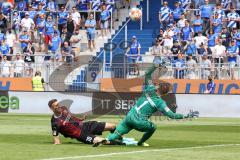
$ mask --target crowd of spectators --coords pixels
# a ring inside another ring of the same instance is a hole
[[[105,38],[109,33],[110,22],[111,14],[116,17],[114,20],[118,21],[117,15],[120,8],[128,7],[130,2],[126,0],[57,0],[15,0],[13,4],[6,0],[4,0],[0,5],[0,55],[1,67],[0,74],[4,77],[13,77],[32,76],[33,65],[37,57],[44,55],[44,62],[65,62],[70,63],[74,61],[75,55],[81,51],[81,41],[84,35],[88,40],[88,48],[91,52],[95,47],[96,29],[101,29],[101,33],[98,38]],[[84,29],[86,33],[80,31]]]
[[[96,29],[102,29],[99,38],[105,38],[109,32],[108,29],[110,26],[109,19],[114,12],[117,22],[119,15],[118,10],[123,7],[128,6],[129,0],[44,0],[15,0],[13,4],[6,0],[0,4],[0,47],[1,75],[5,77],[20,77],[24,75],[32,76],[33,70],[33,65],[37,57],[36,53],[44,54],[44,61],[49,62],[65,62],[70,63],[74,61],[75,54],[81,52],[81,41],[84,35],[88,40],[88,49],[92,52],[95,48]],[[239,57],[240,37],[239,26],[240,16],[235,4],[229,0],[222,0],[210,5],[208,0],[180,0],[175,2],[174,8],[169,8],[166,0],[159,10],[159,20],[161,25],[159,34],[156,38],[153,48],[153,54],[159,56],[167,57],[171,62],[173,67],[176,69],[175,78],[194,78],[196,73],[195,68],[201,68],[202,79],[212,74],[218,78],[219,75],[213,67],[222,67],[227,64],[229,68],[229,73],[234,79],[234,68],[239,65]],[[80,30],[85,30],[86,34],[80,34]]]
[[[175,70],[174,77],[180,79],[185,78],[189,78],[191,79],[197,76],[197,71],[201,73],[201,78],[205,79],[209,76],[215,76],[215,78],[221,78],[218,71],[225,67],[228,69],[227,74],[233,79],[237,78],[234,75],[237,67],[240,67],[240,32],[239,28],[240,19],[239,12],[231,1],[219,1],[210,5],[208,0],[204,0],[203,4],[187,3],[189,5],[185,5],[180,1],[176,1],[173,9],[168,7],[168,2],[165,0],[159,12],[159,19],[161,26],[159,34],[155,39],[153,47],[153,54],[157,57],[161,56],[170,61]]]

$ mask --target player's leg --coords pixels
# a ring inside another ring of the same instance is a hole
[[[125,119],[119,123],[116,128],[114,132],[114,133],[111,134],[106,138],[110,141],[117,140],[121,140],[123,135],[128,133],[132,128],[127,125]]]
[[[104,131],[110,131],[111,133],[115,133],[114,132],[116,128],[116,124],[112,123],[105,123],[105,126]]]
[[[105,138],[93,135],[94,134],[84,133],[86,132],[82,133],[81,134],[80,136],[77,140],[82,142],[86,144],[93,144],[93,147],[96,147],[100,145],[100,144],[104,144],[108,142],[107,141]]]
[[[156,129],[157,128],[155,124],[150,121],[146,120],[140,120],[136,122],[134,126],[134,130],[135,129],[141,132],[145,132],[144,134],[138,143],[138,145],[141,145],[146,141],[152,136]]]

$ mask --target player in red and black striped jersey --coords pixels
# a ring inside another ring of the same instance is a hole
[[[97,146],[97,145],[102,143],[107,144],[114,144],[114,143],[106,141],[106,139],[95,135],[102,135],[102,131],[107,131],[114,132],[116,125],[112,123],[101,122],[93,121],[89,121],[85,122],[83,121],[87,118],[85,116],[82,118],[75,117],[67,108],[63,106],[59,106],[58,101],[55,99],[51,99],[48,104],[50,108],[53,112],[54,113],[51,119],[51,123],[53,136],[54,140],[54,144],[60,144],[61,142],[60,143],[59,133],[63,135],[65,137],[74,138],[84,143],[89,144],[95,144],[92,146]]]

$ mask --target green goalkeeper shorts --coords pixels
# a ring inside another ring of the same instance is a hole
[[[136,113],[132,112],[129,112],[128,114],[117,127],[116,130],[120,135],[122,135],[126,134],[133,129],[134,129],[141,132],[151,132],[155,130],[156,130],[156,125],[147,119],[148,118],[142,117]]]

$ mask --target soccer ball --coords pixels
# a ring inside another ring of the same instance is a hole
[[[141,9],[137,8],[132,8],[129,13],[129,18],[130,16],[131,20],[136,21],[140,20],[142,16],[142,12]]]

